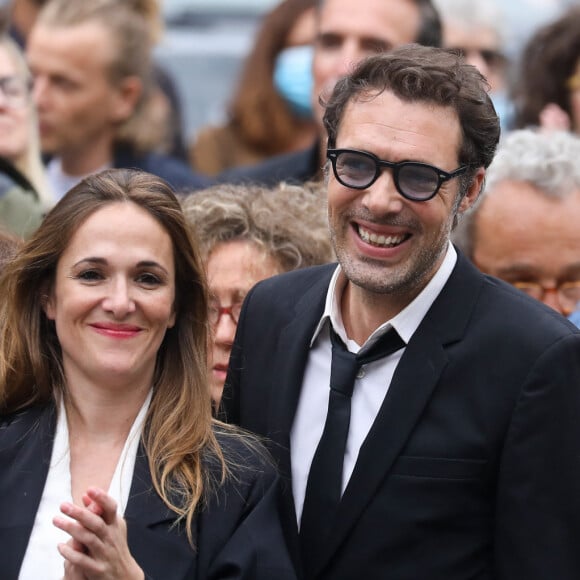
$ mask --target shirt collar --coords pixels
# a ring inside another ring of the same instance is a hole
[[[392,319],[384,323],[373,332],[362,347],[372,344],[392,326],[396,330],[405,343],[408,343],[428,311],[448,280],[457,260],[457,252],[450,242],[443,261],[435,274],[416,298]],[[310,346],[312,346],[329,319],[335,331],[347,345],[355,346],[354,342],[347,338],[342,319],[340,307],[341,297],[347,282],[346,278],[339,264],[332,276],[327,292],[324,311],[313,335]]]

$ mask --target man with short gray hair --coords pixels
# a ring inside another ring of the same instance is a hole
[[[580,164],[580,139],[568,132],[541,133],[526,129],[510,133],[501,144],[497,154],[487,173],[487,186],[475,209],[465,215],[454,235],[454,241],[483,272],[501,278],[565,315],[570,315],[580,301]]]

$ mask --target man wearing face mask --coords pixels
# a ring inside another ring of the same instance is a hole
[[[318,129],[313,118],[310,96],[312,91],[312,45],[315,35],[315,0],[283,0],[264,19],[253,48],[245,62],[239,82],[228,110],[228,121],[222,125],[202,128],[190,149],[190,161],[194,168],[203,173],[215,175],[229,168],[252,165],[276,155],[302,149],[314,140]]]
[[[360,60],[372,54],[388,51],[397,46],[413,42],[429,46],[441,46],[442,40],[441,21],[431,0],[317,0],[316,5],[316,23],[317,27],[312,62],[312,90],[310,98],[317,129],[315,137],[303,148],[298,151],[277,156],[250,167],[237,168],[223,172],[217,177],[220,182],[253,182],[271,186],[281,181],[299,183],[321,177],[326,144],[322,119],[323,111],[318,99],[329,95],[338,79],[349,72]]]

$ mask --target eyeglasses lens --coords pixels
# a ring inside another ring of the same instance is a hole
[[[400,166],[398,176],[399,188],[406,194],[414,198],[421,199],[430,197],[437,188],[439,184],[439,180],[437,172],[431,167],[417,165],[411,164]]]
[[[2,93],[9,105],[14,107],[21,106],[25,103],[29,92],[29,88],[25,80],[17,76],[8,76],[4,77],[0,77],[0,92]]]
[[[439,183],[439,177],[435,168],[412,163],[398,165],[394,170],[394,177],[398,191],[411,198],[419,200],[428,199],[437,190]],[[337,176],[344,185],[356,188],[364,188],[370,186],[380,170],[380,166],[373,158],[366,155],[354,152],[341,152],[336,159],[336,168]]]
[[[580,303],[580,282],[568,282],[570,283],[565,283],[560,286],[560,294],[563,299],[573,308],[577,307],[578,303]]]
[[[210,324],[216,325],[223,315],[227,315],[231,317],[232,321],[237,325],[241,311],[242,303],[235,303],[230,306],[225,307],[215,302],[210,302],[208,312],[208,319]]]
[[[546,288],[540,284],[535,282],[512,282],[513,285],[535,299],[542,301],[547,293],[556,293],[561,307],[565,312],[571,312],[577,308],[580,301],[580,281],[575,281],[571,282],[565,282],[554,288]]]
[[[371,158],[354,153],[346,152],[342,152],[336,160],[336,171],[341,180],[345,185],[355,187],[366,187],[371,183],[375,176],[377,169],[375,162]]]

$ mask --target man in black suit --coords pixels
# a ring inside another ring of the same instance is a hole
[[[337,80],[352,69],[357,62],[369,55],[386,51],[404,43],[415,42],[429,46],[440,46],[442,41],[441,21],[431,0],[318,0],[317,5],[317,35],[314,43],[312,104],[319,131],[319,137],[307,148],[294,152],[278,155],[252,166],[246,166],[225,171],[217,178],[223,182],[252,182],[274,187],[281,181],[299,183],[320,178],[325,160],[325,132],[322,120],[323,110],[319,103],[319,96],[328,96]]]
[[[531,580],[580,579],[580,333],[564,317],[501,281],[482,274],[450,244],[450,232],[463,212],[477,200],[499,139],[499,123],[480,74],[456,56],[435,48],[408,45],[362,62],[351,75],[338,82],[324,112],[329,157],[328,200],[331,234],[339,265],[311,268],[261,282],[248,294],[240,317],[223,400],[225,418],[272,439],[272,451],[288,484],[282,503],[288,536],[308,580],[386,579],[391,580]],[[400,342],[395,351],[356,369],[352,396],[337,383],[345,373],[334,369],[351,352],[368,353],[386,335]],[[345,446],[328,432],[342,430],[346,418]],[[334,469],[337,449],[341,465]]]

